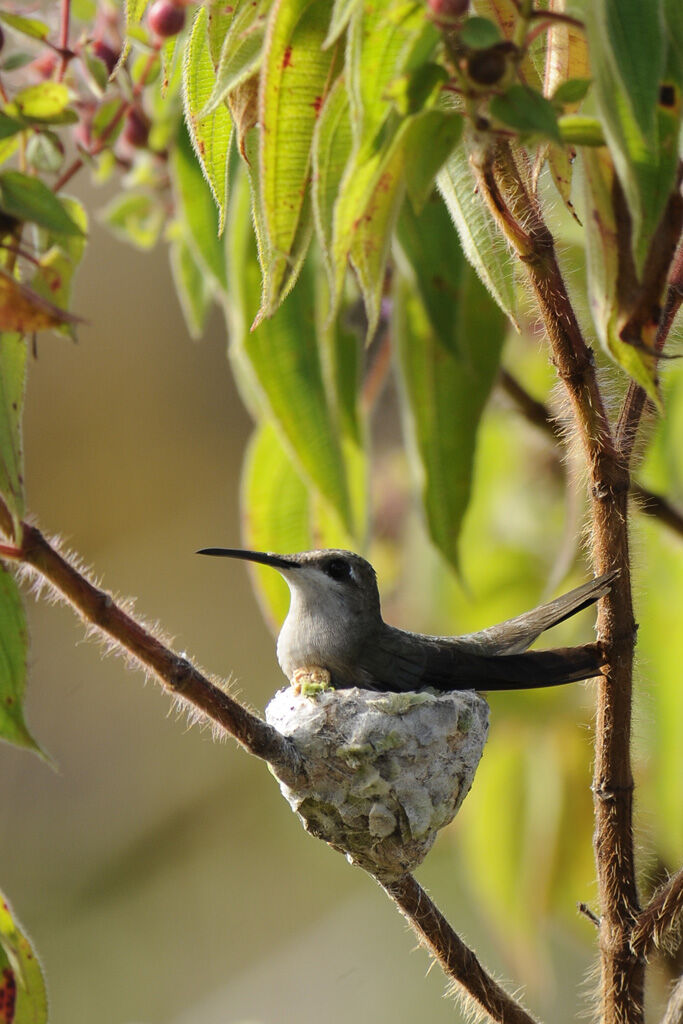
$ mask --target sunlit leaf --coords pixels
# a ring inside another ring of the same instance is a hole
[[[48,1012],[45,982],[39,961],[28,938],[17,922],[6,899],[0,891],[0,987],[3,1008],[11,1005],[11,1016],[5,1018],[8,1024],[47,1024]]]
[[[334,0],[332,14],[328,33],[323,46],[328,47],[337,41],[346,28],[351,17],[362,1],[363,0]]]
[[[63,234],[82,234],[81,230],[68,214],[62,201],[45,185],[38,179],[13,170],[0,173],[0,209],[7,214],[20,220],[34,223],[49,230]]]
[[[458,538],[470,495],[479,421],[498,371],[506,322],[461,252],[443,201],[436,194],[418,217],[407,204],[399,221],[399,239],[410,264],[397,286],[394,331],[398,345],[403,390],[407,404],[412,444],[418,456],[424,507],[431,539],[452,565],[458,566]]]
[[[186,49],[183,70],[183,87],[186,122],[195,152],[219,210],[218,234],[222,234],[225,222],[228,182],[228,155],[232,126],[230,115],[225,105],[218,106],[207,116],[201,114],[214,85],[214,69],[209,50],[207,28],[207,9],[201,6],[197,12],[189,42]]]
[[[144,251],[153,248],[159,239],[165,219],[165,213],[157,198],[145,193],[124,193],[113,198],[100,214],[101,219],[118,238]]]
[[[497,303],[516,328],[516,290],[507,246],[488,210],[476,193],[476,183],[470,168],[466,146],[459,144],[438,175],[437,184],[457,229],[464,253]]]
[[[29,333],[48,328],[56,328],[66,324],[78,323],[78,318],[59,307],[32,288],[18,281],[0,268],[0,331]]]
[[[317,236],[330,271],[334,205],[339,191],[341,179],[351,151],[352,137],[349,115],[349,102],[344,80],[340,76],[333,86],[323,106],[314,132],[313,149],[313,160],[312,197]]]
[[[7,12],[0,12],[0,20],[13,29],[23,35],[36,39],[45,39],[49,34],[49,26],[37,19],[27,17]]]
[[[12,105],[23,118],[49,122],[62,113],[68,105],[70,97],[69,91],[63,83],[51,81],[46,81],[39,84],[27,87],[14,96]]]
[[[45,232],[44,253],[41,258],[39,271],[34,277],[32,286],[40,295],[54,303],[62,310],[69,310],[74,277],[86,249],[86,234],[88,230],[88,219],[84,207],[74,198],[64,198],[63,202],[67,211],[76,224],[81,228],[83,235],[53,235]],[[53,329],[74,337],[74,318]]]
[[[0,334],[0,492],[15,518],[20,519],[25,512],[24,497],[22,434],[21,430],[24,394],[27,350],[25,340],[17,333]]]
[[[216,69],[211,91],[205,102],[202,116],[206,116],[224,102],[232,90],[254,75],[259,69],[263,52],[265,32],[264,10],[268,7],[263,1],[254,3],[250,0],[239,0],[227,10],[223,9],[217,16],[211,10],[209,24],[209,45]]]
[[[260,122],[262,126],[260,160],[261,187],[265,227],[273,259],[265,274],[263,312],[266,316],[276,308],[287,285],[291,286],[292,254],[308,201],[308,180],[310,176],[312,140],[316,122],[330,86],[337,54],[335,48],[322,49],[331,11],[331,3],[315,0],[278,0],[273,9],[269,23],[262,78]]]
[[[23,704],[26,681],[28,646],[28,635],[22,599],[15,578],[0,565],[0,739],[39,752],[39,748],[33,739],[25,723]]]

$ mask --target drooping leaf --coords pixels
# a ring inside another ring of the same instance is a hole
[[[315,129],[313,143],[313,172],[311,189],[317,237],[330,273],[332,268],[331,256],[334,204],[338,194],[343,173],[351,152],[352,140],[348,96],[344,79],[340,76],[333,86],[323,106]]]
[[[1,1024],[47,1024],[48,1015],[46,986],[39,961],[30,941],[17,922],[6,899],[0,891],[0,992],[1,1006],[11,1012],[11,1016],[5,1016]]]
[[[39,752],[39,748],[33,739],[25,723],[23,705],[26,680],[28,645],[28,637],[24,610],[21,595],[14,577],[0,565],[0,739]]]
[[[24,395],[27,349],[25,340],[17,333],[0,334],[0,492],[14,517],[18,520],[24,515],[23,458],[21,427]]]
[[[154,247],[159,239],[165,219],[164,211],[158,199],[147,193],[134,192],[117,196],[101,211],[100,218],[118,238],[146,252]]]
[[[458,567],[458,536],[469,503],[479,421],[498,371],[506,320],[491,300],[460,249],[443,201],[435,195],[418,217],[407,204],[399,221],[399,239],[410,265],[400,277],[396,291],[395,326],[403,390],[407,403],[411,441],[418,456],[424,508],[431,539],[452,565]]]
[[[180,127],[171,163],[176,197],[180,213],[189,229],[190,240],[202,265],[212,276],[223,293],[227,287],[224,245],[218,236],[219,216],[212,194],[198,163],[185,124]]]
[[[265,230],[268,237],[272,263],[266,268],[262,314],[269,315],[278,305],[284,291],[291,286],[292,254],[297,238],[310,229],[303,223],[306,212],[312,227],[312,212],[308,201],[313,135],[319,113],[331,84],[337,55],[336,47],[322,50],[332,8],[329,0],[277,0],[270,17],[263,65],[260,104],[261,139],[260,156],[260,174]]]
[[[231,208],[230,241],[230,275],[236,299],[230,310],[231,356],[250,405],[256,403],[261,413],[277,423],[286,446],[302,475],[316,488],[345,524],[350,525],[350,503],[342,454],[324,384],[318,348],[313,268],[305,264],[296,287],[288,299],[271,318],[265,319],[249,333],[247,328],[250,318],[257,307],[260,291],[260,274],[250,215],[247,182],[242,174]]]
[[[242,474],[241,502],[242,510],[242,538],[245,545],[251,549],[289,553],[308,550],[315,546],[311,526],[311,505],[308,490],[282,444],[275,424],[265,421],[256,430],[247,449]],[[289,592],[286,584],[277,573],[268,572],[266,567],[254,566],[251,572],[257,583],[257,591],[265,618],[275,627],[282,624],[289,606]]]
[[[38,179],[17,171],[9,170],[0,173],[0,209],[7,214],[20,220],[34,223],[50,231],[70,235],[82,233],[80,228],[71,218],[67,212],[62,201],[45,185]]]
[[[464,253],[497,303],[517,329],[515,284],[507,244],[499,232],[491,215],[476,193],[476,183],[470,168],[467,147],[461,143],[456,148],[438,175],[437,184],[457,229]]]
[[[59,117],[69,104],[70,96],[68,88],[62,82],[46,81],[39,84],[26,87],[14,96],[12,105],[23,118],[30,120],[50,122]]]
[[[660,3],[656,3],[646,18],[639,0],[596,0],[586,11],[595,97],[616,171],[627,199],[633,224],[632,243],[637,272],[642,270],[651,237],[661,217],[669,195],[673,189],[678,162],[682,79],[670,81],[672,103],[660,103],[660,91],[669,71],[675,74],[678,61],[669,62],[667,51],[668,46]]]
[[[54,235],[47,232],[43,245],[44,253],[40,261],[40,267],[32,282],[32,286],[36,292],[56,305],[63,312],[69,310],[74,277],[85,251],[88,220],[84,207],[75,199],[68,197],[62,200],[69,215],[81,229],[83,235]],[[56,331],[73,337],[75,333],[74,328],[79,319],[69,314],[67,318],[63,317],[61,326],[53,326]]]
[[[176,291],[190,335],[196,340],[201,337],[212,302],[212,292],[209,281],[196,260],[192,249],[182,236],[172,241],[170,248],[170,260]]]
[[[213,88],[215,76],[209,49],[207,26],[208,15],[206,7],[200,7],[197,12],[189,42],[186,49],[183,70],[183,87],[185,116],[191,140],[198,160],[208,182],[219,211],[218,234],[222,234],[225,222],[228,184],[228,156],[232,126],[230,114],[224,104],[217,106],[208,115],[201,113]]]
[[[610,154],[607,150],[586,148],[583,153],[585,191],[588,292],[592,316],[601,342],[608,353],[646,392],[656,405],[662,405],[656,384],[657,361],[644,347],[639,348],[622,340],[619,333],[628,311],[621,311],[618,285],[619,259],[617,226],[612,202],[614,169]]]
[[[249,0],[239,0],[233,6],[214,15],[214,8],[210,11],[209,32],[209,45],[216,69],[212,90],[205,103],[201,116],[207,116],[228,98],[231,91],[258,72],[262,57],[265,34],[265,12],[268,5],[262,1],[254,3]]]
[[[328,47],[336,42],[345,30],[352,15],[362,0],[334,0],[332,15],[330,21],[329,31],[324,43],[324,47]]]
[[[463,122],[459,115],[441,110],[433,109],[417,115],[408,127],[404,145],[406,155],[405,176],[408,195],[413,205],[418,213],[432,191],[436,175],[452,152],[462,133]]]

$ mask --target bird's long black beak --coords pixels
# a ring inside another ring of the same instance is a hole
[[[206,548],[195,552],[198,554],[239,559],[253,562],[270,566],[276,569],[293,569],[299,567],[299,563],[275,554],[241,549],[217,548]]]

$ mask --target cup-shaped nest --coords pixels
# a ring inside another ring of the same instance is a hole
[[[488,733],[488,704],[474,692],[380,694],[360,689],[326,689],[307,695],[288,686],[276,694],[266,709],[267,721],[293,741],[302,757],[307,781],[294,789],[280,781],[281,791],[310,833],[322,839],[385,881],[391,881],[420,864],[433,844],[438,831],[452,820],[471,786]]]

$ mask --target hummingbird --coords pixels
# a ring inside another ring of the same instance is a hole
[[[461,690],[500,691],[555,686],[598,676],[605,659],[599,644],[593,643],[575,647],[528,651],[528,647],[546,630],[591,605],[609,592],[617,571],[608,572],[544,605],[481,631],[458,636],[434,636],[415,633],[388,625],[382,618],[376,574],[370,563],[356,553],[338,549],[315,550],[286,555],[231,548],[205,548],[196,553],[244,560],[273,567],[282,575],[290,588],[290,607],[277,641],[277,661],[290,682],[312,669],[325,669],[333,688],[357,687],[378,692],[405,692],[431,689],[443,692]]]

